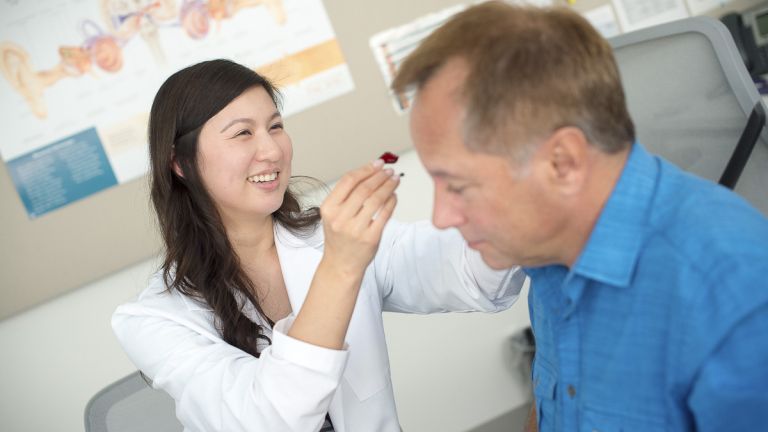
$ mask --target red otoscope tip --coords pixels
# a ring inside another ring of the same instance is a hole
[[[384,152],[379,158],[383,160],[385,163],[390,164],[397,162],[399,158],[396,154],[389,152]]]

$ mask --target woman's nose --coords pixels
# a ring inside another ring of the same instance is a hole
[[[273,136],[268,133],[260,134],[260,135],[256,141],[256,152],[255,157],[259,160],[263,160],[274,161],[279,160],[282,154],[282,151],[280,146]]]

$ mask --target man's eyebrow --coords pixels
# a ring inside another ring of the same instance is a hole
[[[436,171],[431,171],[431,175],[434,177],[445,179],[459,179],[463,178],[458,175],[442,170],[434,170]]]

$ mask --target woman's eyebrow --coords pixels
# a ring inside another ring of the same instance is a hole
[[[220,132],[221,133],[225,132],[229,128],[234,124],[244,122],[244,123],[255,124],[254,120],[247,118],[238,118],[231,121],[227,124],[224,127]],[[268,122],[273,120],[277,118],[281,118],[281,113],[278,111],[276,111],[269,117]]]
[[[219,133],[223,133],[233,125],[237,123],[248,123],[252,124],[256,123],[252,119],[244,117],[240,117],[242,118],[237,118],[228,123],[227,124]],[[277,118],[281,118],[282,116],[279,111],[275,110],[272,114],[267,121],[270,122]]]
[[[247,118],[238,118],[229,122],[220,132],[221,133],[225,132],[225,131],[233,125],[237,123],[243,122],[252,124],[255,122],[251,119]]]

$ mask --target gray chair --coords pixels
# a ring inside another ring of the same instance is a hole
[[[710,17],[694,17],[632,32],[610,39],[621,73],[630,113],[635,123],[639,141],[651,151],[693,173],[732,188],[768,216],[768,131],[764,128],[765,110],[759,94],[743,63],[731,36],[724,24]]]
[[[184,429],[175,416],[175,407],[173,399],[164,392],[151,388],[137,371],[107,386],[91,398],[85,409],[85,432],[166,432],[181,431]]]

